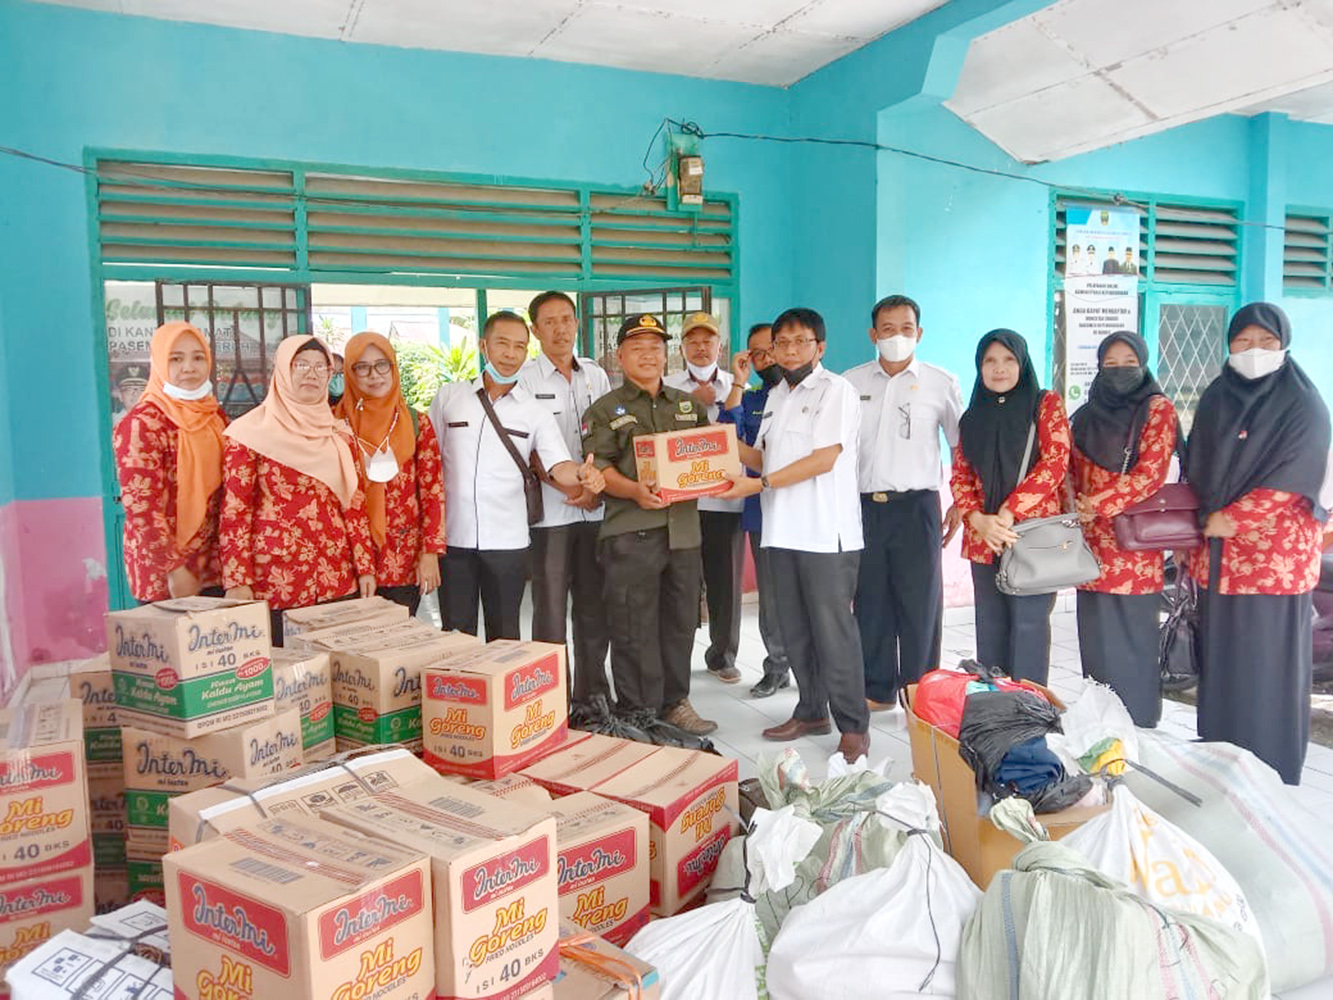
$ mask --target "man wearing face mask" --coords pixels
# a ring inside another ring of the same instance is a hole
[[[705,654],[705,665],[711,674],[725,683],[737,683],[741,675],[735,663],[739,642],[741,610],[741,578],[743,570],[742,501],[705,497],[698,500],[701,531],[701,553],[710,642]],[[665,375],[663,384],[692,395],[713,423],[719,419],[721,408],[732,388],[732,373],[719,368],[720,331],[717,321],[708,313],[698,312],[687,317],[682,328],[682,353],[686,366],[685,371]]]
[[[917,359],[917,347],[923,335],[918,304],[904,295],[890,295],[874,305],[869,336],[878,358],[845,373],[860,398],[861,414],[858,456],[858,479],[865,544],[861,559],[855,605],[863,652],[867,702],[873,712],[893,709],[900,689],[939,665],[942,633],[943,588],[940,552],[959,526],[957,510],[949,509],[947,538],[941,524],[940,486],[944,476],[939,446],[941,431],[951,450],[958,442],[962,400],[958,380],[952,373]]]
[[[483,373],[475,380],[442,385],[428,412],[439,439],[445,473],[446,551],[438,600],[444,627],[478,635],[478,602],[483,610],[487,641],[499,638],[520,638],[520,608],[528,574],[530,533],[524,483],[534,454],[547,470],[550,480],[571,492],[581,487],[600,494],[606,482],[590,458],[581,464],[574,462],[554,418],[518,384],[520,370],[526,359],[529,330],[525,321],[514,312],[500,311],[486,319],[480,346],[485,361]],[[512,445],[512,452],[501,436],[502,431]]]

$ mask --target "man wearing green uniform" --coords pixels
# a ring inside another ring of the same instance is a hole
[[[606,477],[605,514],[599,536],[599,557],[604,573],[604,592],[611,647],[611,665],[619,714],[636,725],[658,718],[697,736],[715,731],[717,724],[699,718],[689,702],[690,668],[700,597],[700,523],[695,500],[666,503],[654,490],[656,484],[638,482],[634,445],[635,437],[708,424],[707,412],[690,395],[664,385],[668,335],[657,317],[642,313],[624,321],[617,336],[617,358],[626,377],[622,386],[597,399],[583,416],[583,447]]]

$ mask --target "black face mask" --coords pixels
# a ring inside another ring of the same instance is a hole
[[[1133,365],[1131,366],[1105,367],[1100,371],[1099,375],[1113,392],[1119,395],[1126,395],[1134,390],[1142,383],[1144,376],[1143,366]]]
[[[814,362],[813,360],[795,369],[780,368],[782,376],[786,380],[789,386],[794,387],[798,385],[808,376],[813,372]]]
[[[771,388],[779,382],[783,376],[782,369],[774,362],[765,367],[755,369],[755,373],[760,379],[764,387]]]

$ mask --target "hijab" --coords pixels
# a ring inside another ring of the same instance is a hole
[[[980,478],[985,496],[985,513],[994,514],[1014,490],[1026,470],[1020,469],[1027,439],[1043,395],[1024,338],[1013,330],[997,329],[986,334],[978,344],[975,360],[977,375],[969,404],[960,421],[960,439],[964,456]],[[1015,387],[1003,394],[986,388],[981,375],[984,355],[992,343],[999,343],[1013,354],[1019,365],[1019,378]]]
[[[166,387],[171,353],[182,338],[192,336],[204,350],[210,373],[214,361],[206,337],[193,325],[183,322],[170,322],[157,327],[151,342],[151,364],[148,384],[139,401],[154,404],[177,427],[177,470],[176,546],[180,552],[204,524],[210,499],[223,483],[222,466],[224,422],[215,396],[211,394],[196,400],[182,400],[167,394]]]
[[[1201,396],[1188,444],[1186,467],[1188,478],[1200,498],[1203,515],[1218,511],[1256,488],[1264,487],[1306,496],[1320,517],[1324,514],[1318,499],[1330,454],[1330,417],[1320,394],[1303,370],[1288,356],[1279,370],[1256,379],[1247,379],[1226,365]],[[1285,350],[1291,343],[1290,320],[1279,307],[1262,301],[1246,305],[1234,315],[1227,332],[1228,343],[1249,325],[1259,326],[1276,335]]]
[[[302,403],[295,398],[291,365],[298,353],[309,348],[320,349],[329,358],[327,347],[315,337],[296,335],[282,339],[275,354],[273,372],[268,392],[263,402],[230,425],[225,434],[261,455],[320,481],[331,489],[344,508],[350,507],[359,485],[357,471],[349,443],[350,433],[345,422],[335,417],[324,396],[312,403]]]
[[[1118,473],[1131,467],[1138,461],[1139,438],[1148,416],[1152,398],[1165,393],[1146,367],[1148,352],[1146,341],[1138,333],[1122,330],[1108,335],[1099,346],[1097,354],[1099,371],[1092,383],[1087,400],[1073,415],[1070,422],[1074,442],[1080,451],[1099,466]],[[1127,391],[1114,388],[1109,379],[1103,376],[1105,357],[1111,346],[1118,342],[1126,344],[1134,351],[1143,370],[1140,382]]]
[[[334,409],[335,415],[346,419],[358,441],[356,446],[364,461],[387,441],[401,470],[412,459],[415,451],[412,417],[400,391],[400,375],[395,351],[387,338],[373,331],[364,331],[353,336],[345,346],[344,369],[352,374],[346,379],[344,395]],[[390,391],[380,399],[367,396],[360,389],[353,367],[360,361],[365,350],[373,345],[390,361],[392,382]],[[386,483],[369,481],[366,485],[366,504],[372,537],[377,548],[383,547],[387,533]]]

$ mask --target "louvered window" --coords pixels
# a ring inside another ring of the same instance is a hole
[[[1283,287],[1289,290],[1300,289],[1321,290],[1330,288],[1330,220],[1327,215],[1288,212],[1285,221],[1283,268]]]
[[[709,198],[697,213],[668,212],[664,198],[588,187],[461,181],[444,175],[407,178],[310,170],[184,165],[97,159],[98,222],[103,265],[127,267],[252,269],[287,273],[264,280],[345,281],[371,280],[378,275],[453,275],[472,278],[731,284],[737,279],[733,199]]]
[[[1238,209],[1230,206],[1187,206],[1150,200],[1133,204],[1143,212],[1138,258],[1147,264],[1140,270],[1143,277],[1154,283],[1234,287],[1238,281],[1239,235]],[[1065,204],[1096,204],[1085,197],[1057,202],[1055,237],[1055,263],[1057,275],[1065,272]],[[1107,207],[1117,207],[1111,202],[1106,202]]]

